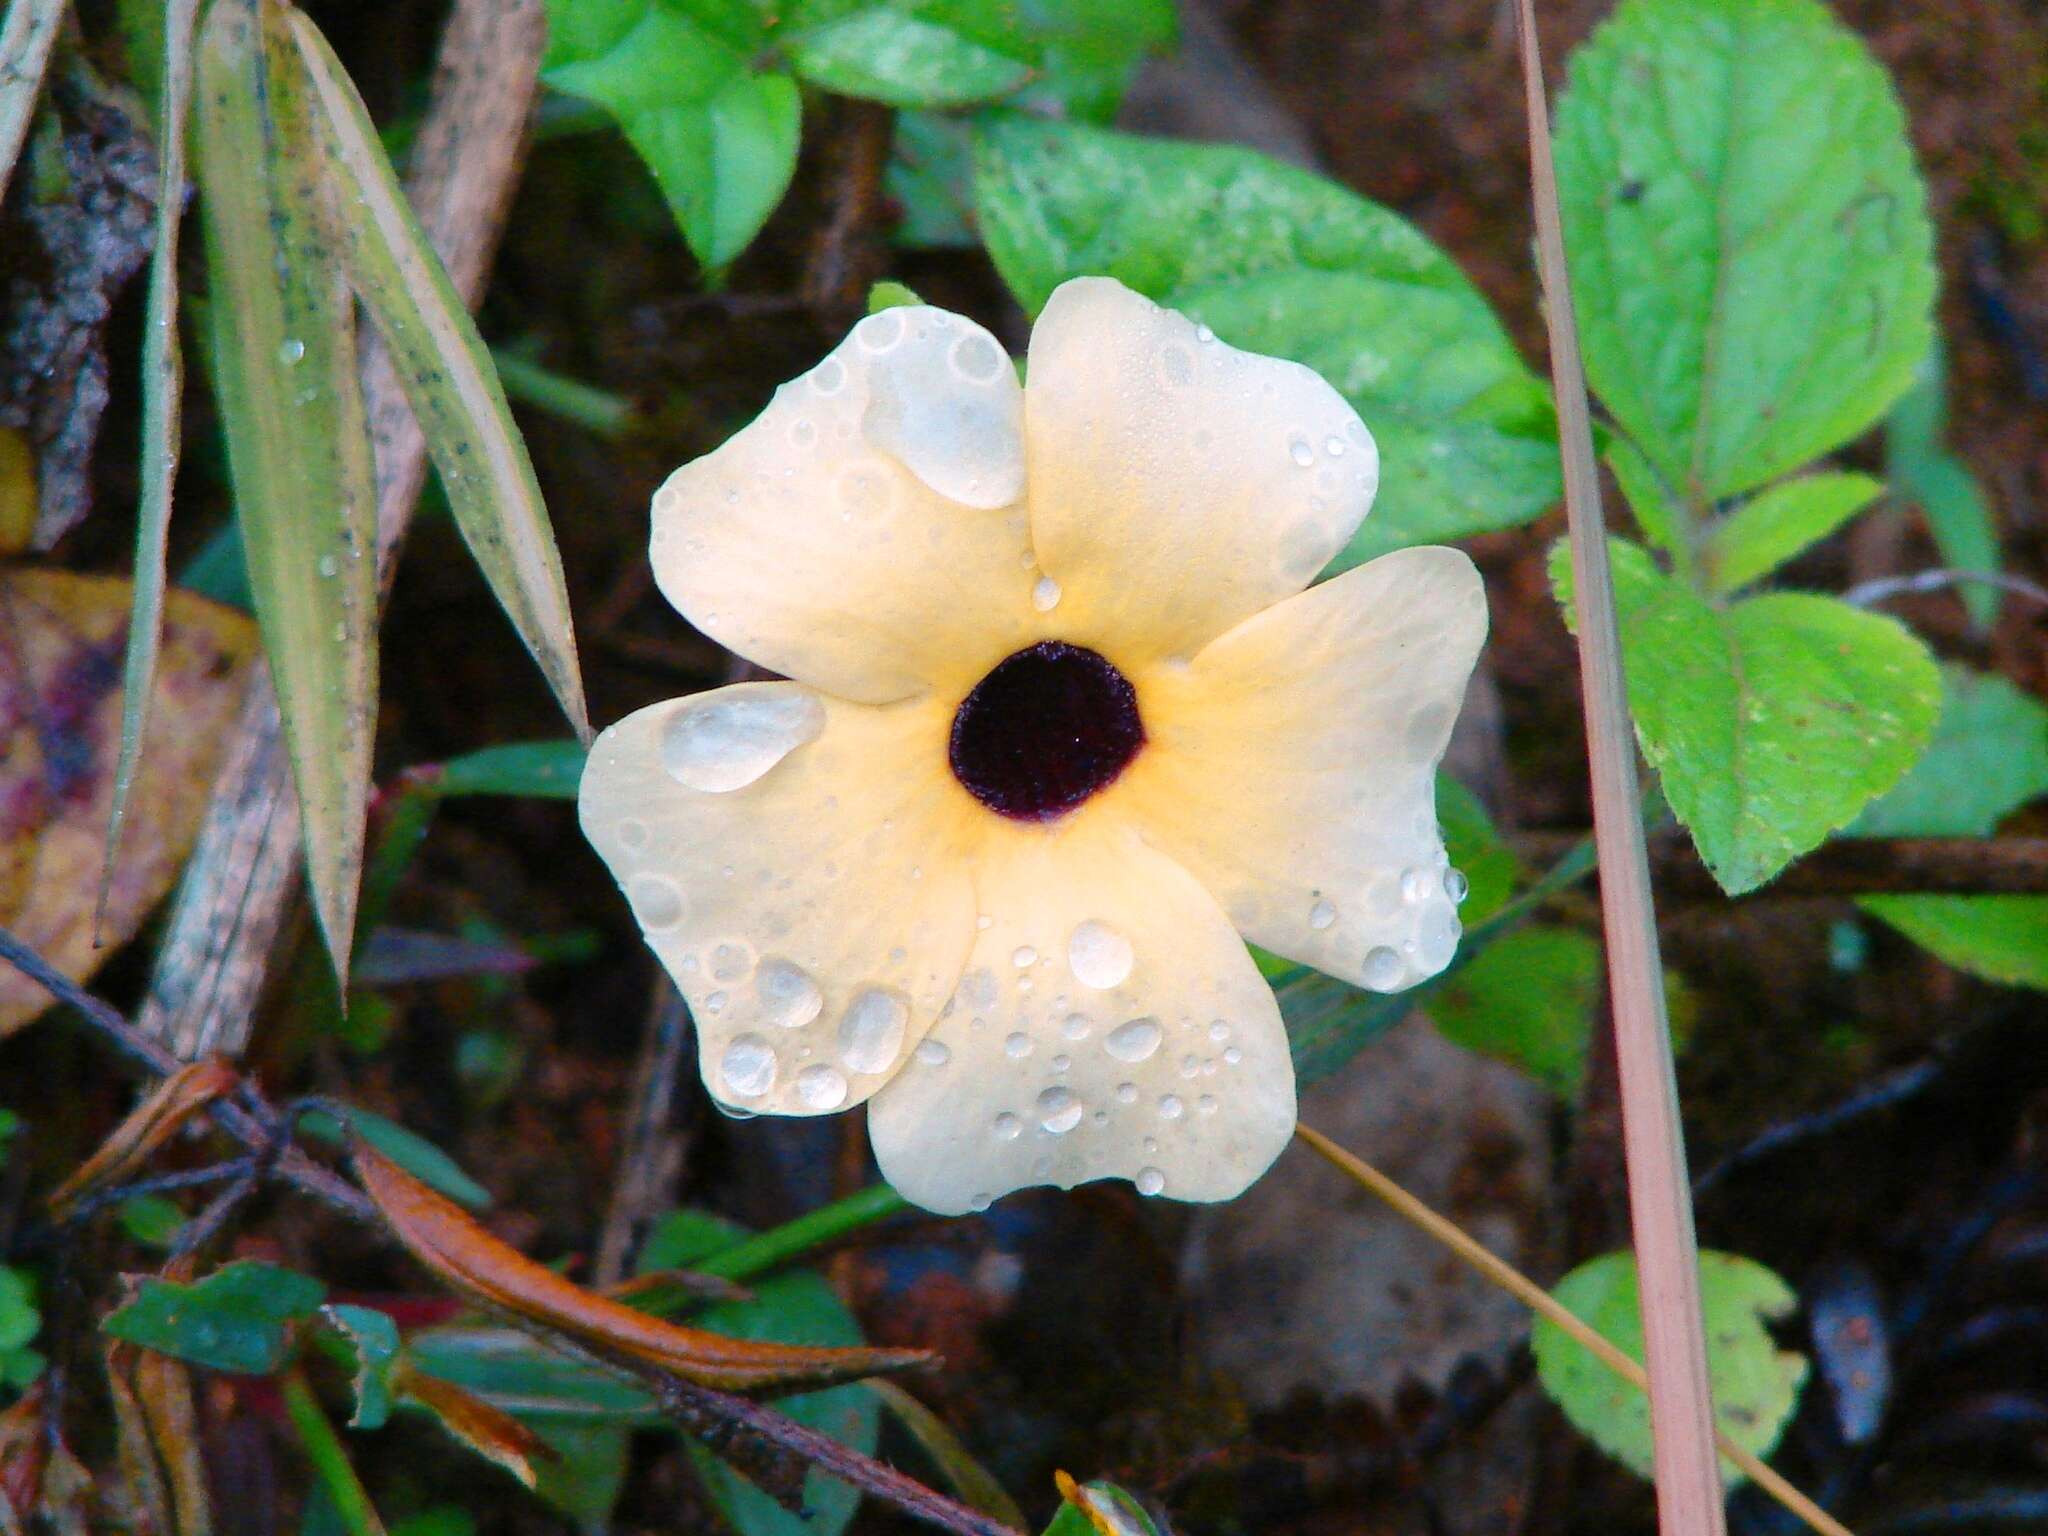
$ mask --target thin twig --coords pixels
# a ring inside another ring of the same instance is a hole
[[[1757,890],[1732,898],[1722,891],[1687,838],[1675,832],[1650,837],[1649,851],[1656,889],[1668,902],[1744,901],[1893,894],[1946,895],[2048,894],[2048,837],[1940,838],[1838,838],[1798,860]],[[1544,865],[1579,846],[1574,833],[1517,833],[1511,840],[1518,853]]]
[[[1586,388],[1565,251],[1533,0],[1519,0],[1518,13],[1540,275],[1545,300],[1566,495],[1582,690],[1602,886],[1602,908],[1635,1242],[1643,1302],[1660,1528],[1668,1536],[1721,1536],[1725,1522],[1699,1294],[1697,1256],[1653,902],[1638,802],[1639,793]]]
[[[1642,1365],[1555,1300],[1544,1289],[1368,1163],[1306,1125],[1297,1124],[1296,1136],[1325,1160],[1371,1192],[1398,1215],[1451,1250],[1459,1258],[1594,1354],[1607,1368],[1647,1395],[1651,1382]],[[1853,1536],[1848,1529],[1753,1454],[1715,1427],[1712,1431],[1717,1448],[1749,1478],[1812,1529],[1827,1536]],[[1717,1470],[1716,1507],[1721,1503]]]
[[[1880,578],[1856,585],[1842,594],[1842,600],[1855,606],[1870,606],[1896,596],[1924,594],[1966,584],[1988,585],[2048,607],[2048,589],[2028,579],[2001,572],[1937,568],[1899,576]]]

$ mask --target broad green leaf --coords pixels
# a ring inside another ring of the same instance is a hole
[[[1641,547],[1613,539],[1611,546],[1618,620],[1631,709],[1644,755],[1658,772],[1665,795],[1723,889],[1734,895],[1753,889],[1855,817],[1866,804],[1896,784],[1924,749],[1939,710],[1940,677],[1924,646],[1897,622],[1824,597],[1776,592],[1716,609],[1679,581],[1661,574]],[[1551,578],[1569,617],[1569,560],[1562,542],[1552,551]]]
[[[528,455],[481,337],[399,185],[365,107],[336,56],[310,19],[294,9],[288,22],[314,111],[316,134],[340,193],[354,211],[343,223],[348,274],[384,340],[433,458],[457,525],[495,594],[581,737],[590,735],[567,592],[556,543]]]
[[[353,1381],[355,1408],[349,1427],[368,1430],[379,1428],[389,1419],[393,1404],[392,1368],[401,1348],[396,1322],[386,1312],[350,1304],[330,1304],[321,1308],[321,1316],[344,1337],[356,1363]]]
[[[1722,596],[1749,585],[1838,528],[1884,492],[1884,483],[1864,474],[1831,473],[1812,474],[1780,482],[1737,506],[1711,527],[1701,550],[1701,565],[1709,591]]]
[[[764,15],[745,0],[548,0],[549,38],[542,78],[551,87],[599,104],[613,115],[659,185],[693,253],[706,267],[722,267],[743,251],[780,200],[794,172],[800,119],[797,87],[785,74],[752,74],[752,60],[769,41]]]
[[[1585,364],[1593,388],[1666,479],[1697,507],[1768,482],[1833,449],[1875,423],[1904,390],[1929,345],[1936,280],[1924,194],[1893,85],[1859,40],[1814,0],[1628,0],[1575,56],[1557,112],[1557,175]]]
[[[1672,557],[1680,570],[1688,569],[1692,558],[1688,513],[1676,501],[1659,473],[1630,441],[1617,435],[1610,441],[1605,457],[1646,540]]]
[[[178,250],[184,205],[186,133],[193,75],[193,39],[199,0],[168,0],[163,12],[162,85],[157,125],[159,180],[144,332],[142,371],[141,471],[131,611],[124,662],[121,729],[95,922],[102,929],[147,722],[161,646],[169,519],[181,445],[183,362],[178,329]]]
[[[748,1281],[752,1300],[717,1303],[692,1317],[692,1325],[726,1337],[793,1344],[858,1346],[864,1342],[859,1326],[829,1285],[812,1270],[791,1268]],[[715,1503],[741,1536],[836,1536],[852,1518],[859,1496],[852,1488],[815,1471],[807,1478],[805,1496],[809,1519],[792,1515],[693,1440],[686,1443],[695,1467]],[[879,1434],[879,1409],[873,1395],[857,1384],[790,1396],[776,1404],[781,1411],[864,1454],[873,1454]],[[745,1229],[702,1213],[672,1213],[687,1220],[664,1223],[669,1238],[641,1255],[641,1272],[689,1263],[709,1252],[714,1235],[727,1247],[746,1235]]]
[[[1106,125],[1112,121],[1134,74],[1147,56],[1170,49],[1178,39],[1178,20],[1172,0],[1024,0],[1017,6],[1023,38],[1035,51],[1036,76],[1017,97],[1017,104],[1044,116]]]
[[[66,11],[66,0],[10,0],[0,27],[0,194],[5,192],[33,115],[45,71]]]
[[[1871,836],[1977,836],[1990,834],[2005,815],[2048,794],[2048,706],[1998,676],[1952,666],[1943,671],[1944,703],[1934,740],[1924,758],[1892,792],[1872,806],[1852,830]],[[2006,984],[2048,989],[2048,898],[2022,895],[1988,896],[1890,896],[1862,898],[1860,906],[1956,968]]]
[[[1894,407],[1886,423],[1886,474],[1899,495],[1921,506],[1943,564],[1950,569],[1992,572],[2002,567],[1994,515],[1970,467],[1947,448],[1946,350],[1938,339],[1915,373],[1913,385]],[[1980,583],[1961,587],[1959,595],[1978,630],[1988,629],[1998,615],[2002,596],[1996,587]]]
[[[288,1323],[311,1315],[326,1295],[321,1282],[294,1271],[254,1261],[240,1261],[228,1265],[189,1285],[145,1277],[134,1300],[104,1319],[102,1327],[110,1336],[205,1367],[235,1374],[267,1374],[285,1363]]]
[[[1797,1307],[1797,1296],[1784,1280],[1760,1264],[1734,1254],[1704,1250],[1699,1254],[1702,1313],[1717,1419],[1727,1437],[1761,1457],[1770,1454],[1793,1415],[1809,1366],[1803,1355],[1779,1349],[1765,1325],[1785,1319]],[[1541,1384],[1570,1420],[1601,1448],[1643,1478],[1652,1475],[1652,1444],[1647,1399],[1549,1321],[1537,1319],[1531,1340]],[[1641,1303],[1634,1255],[1624,1251],[1600,1256],[1572,1271],[1551,1291],[1554,1298],[1599,1333],[1640,1361],[1643,1357]],[[1723,1477],[1732,1485],[1741,1475],[1724,1458]]]
[[[1594,1012],[1600,996],[1603,971],[1600,945],[1581,931],[1553,926],[1530,926],[1502,935],[1444,979],[1427,1000],[1426,1009],[1442,1034],[1456,1044],[1506,1062],[1526,1072],[1562,1098],[1574,1101],[1582,1083]]]
[[[1099,1480],[1080,1485],[1078,1491],[1089,1503],[1099,1518],[1122,1536],[1159,1536],[1160,1528],[1141,1504],[1130,1493],[1114,1484]],[[1042,1536],[1100,1536],[1100,1526],[1070,1499],[1064,1501]]]
[[[977,147],[976,194],[981,233],[1000,272],[1025,308],[1035,313],[1058,284],[1077,275],[1105,274],[1212,327],[1224,340],[1251,351],[1293,358],[1322,374],[1357,409],[1379,444],[1382,475],[1378,506],[1331,569],[1341,569],[1393,547],[1442,540],[1529,521],[1556,501],[1560,474],[1547,391],[1522,362],[1485,301],[1448,258],[1401,218],[1320,177],[1241,148],[1147,140],[1095,129],[1008,117],[987,123]]]
[[[1436,781],[1436,807],[1451,865],[1466,878],[1468,889],[1458,916],[1467,928],[1495,914],[1509,899],[1518,870],[1517,861],[1475,795],[1457,780],[1440,773]]]
[[[801,13],[787,44],[792,65],[800,76],[824,89],[904,108],[955,106],[1007,95],[1025,83],[1032,74],[1030,62],[1016,52],[975,39],[967,29],[948,24],[945,11],[996,11],[994,5],[957,2],[926,15],[897,5],[869,4],[815,26],[804,26]],[[1016,48],[1013,35],[1001,40]]]
[[[902,210],[902,217],[891,233],[897,244],[913,248],[972,248],[979,243],[971,223],[973,208],[972,171],[975,128],[971,118],[927,112],[905,112],[898,115],[891,159],[885,171],[885,191]]]
[[[339,264],[338,234],[303,87],[279,9],[269,0],[214,0],[202,28],[197,65],[198,165],[205,218],[218,389],[251,588],[298,789],[313,902],[338,977],[347,977],[373,743],[377,672],[376,513],[367,430],[357,371],[354,308]]]
[[[336,1105],[334,1110],[348,1119],[346,1129],[325,1109],[313,1110],[300,1123],[304,1133],[331,1146],[345,1146],[349,1128],[397,1165],[448,1198],[472,1210],[483,1210],[491,1204],[490,1192],[473,1179],[446,1152],[396,1122],[355,1106]]]
[[[433,792],[441,796],[497,795],[575,800],[586,756],[584,745],[575,741],[537,741],[488,747],[444,762],[432,784]]]

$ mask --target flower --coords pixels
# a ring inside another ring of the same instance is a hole
[[[1279,1009],[1244,940],[1376,991],[1410,986],[1448,964],[1460,933],[1433,801],[1435,773],[1486,627],[1483,588],[1467,556],[1447,548],[1405,548],[1304,591],[1365,516],[1379,477],[1374,439],[1337,393],[1306,367],[1237,350],[1111,280],[1088,277],[1057,289],[1032,332],[1025,387],[994,337],[970,320],[927,306],[877,312],[723,447],[677,470],[653,499],[652,565],[663,592],[703,632],[790,681],[743,683],[641,709],[601,734],[581,784],[581,821],[697,1019],[704,1079],[717,1101],[744,1111],[812,1115],[866,1102],[881,1171],[912,1202],[956,1214],[1024,1185],[1128,1177],[1145,1193],[1206,1202],[1236,1196],[1280,1154],[1295,1122],[1294,1077]]]

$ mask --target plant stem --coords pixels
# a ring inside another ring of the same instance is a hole
[[[295,1368],[282,1375],[281,1386],[285,1410],[311,1466],[351,1536],[386,1536],[384,1527],[347,1454],[343,1444],[302,1372]]]
[[[876,1184],[727,1248],[692,1266],[696,1272],[730,1280],[741,1280],[770,1270],[809,1250],[908,1208],[908,1203],[890,1185]]]
[[[1548,1292],[1370,1164],[1304,1124],[1297,1124],[1296,1136],[1320,1156],[1382,1200],[1395,1213],[1440,1242],[1480,1274],[1573,1338],[1610,1370],[1645,1394],[1651,1385],[1642,1365],[1555,1300]],[[1853,1536],[1849,1530],[1752,1453],[1716,1428],[1713,1435],[1720,1451],[1749,1478],[1812,1529],[1826,1536]]]

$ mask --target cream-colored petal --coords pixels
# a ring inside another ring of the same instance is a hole
[[[1022,1186],[1126,1177],[1146,1193],[1199,1201],[1227,1200],[1243,1190],[1278,1157],[1292,1131],[1296,1101],[1288,1046],[1273,995],[1215,902],[1181,869],[1114,820],[1084,810],[1057,829],[991,837],[974,877],[985,922],[956,995],[910,1064],[869,1103],[870,1131],[882,1172],[905,1197],[935,1212],[960,1213]]]
[[[1151,741],[1115,789],[1118,810],[1214,893],[1245,937],[1273,951],[1374,990],[1395,991],[1438,973],[1452,959],[1460,929],[1434,804],[1435,774],[1486,631],[1485,593],[1478,574],[1464,553],[1448,548],[1413,548],[1391,553],[1273,607],[1210,644],[1185,668],[1159,668],[1140,689]]]
[[[712,453],[676,470],[654,498],[651,558],[662,592],[694,625],[745,657],[837,696],[879,704],[931,689],[962,694],[990,666],[1034,637],[1028,528],[1022,505],[1021,393],[1010,361],[988,331],[960,316],[929,307],[906,307],[868,316],[816,369],[781,388],[763,414]]]
[[[702,1073],[715,1099],[752,1112],[827,1113],[865,1099],[902,1066],[953,991],[973,938],[973,893],[959,845],[959,792],[946,773],[944,709],[922,701],[881,707],[842,703],[790,682],[741,684],[642,709],[602,732],[593,747],[579,793],[583,830],[617,878],[648,941],[689,1002],[699,1032]]]
[[[1233,625],[1305,586],[1342,547],[1368,510],[1379,479],[1376,447],[1357,415],[1323,379],[1299,364],[1240,351],[1215,340],[1207,330],[1103,277],[1064,283],[1050,298],[1031,337],[1025,409],[1032,536],[1042,568],[1060,587],[1063,637],[1104,650],[1126,665],[1161,656],[1186,656]]]

